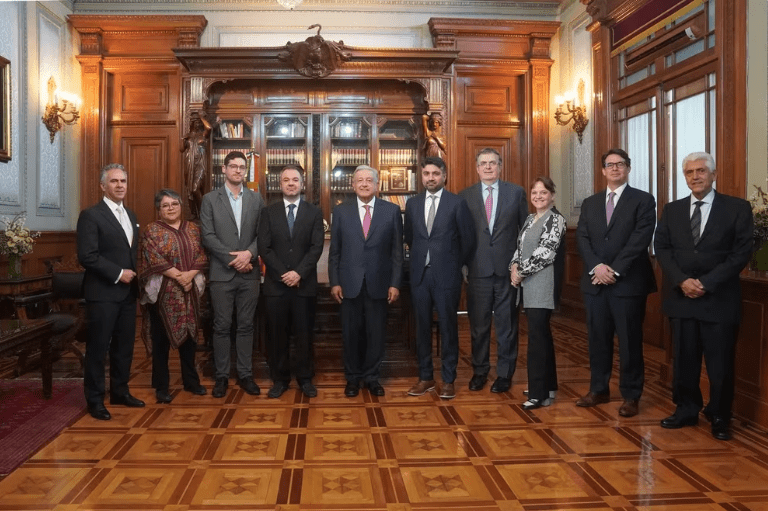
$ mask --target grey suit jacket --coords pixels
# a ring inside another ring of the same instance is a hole
[[[515,184],[499,180],[499,191],[493,233],[490,232],[485,210],[485,205],[482,198],[482,183],[478,183],[463,190],[460,194],[466,201],[475,223],[476,243],[476,249],[468,265],[468,275],[470,279],[495,275],[502,277],[509,277],[509,264],[514,254],[517,244],[517,239],[519,231],[529,214],[527,201],[525,192],[522,187]]]
[[[200,216],[203,245],[209,254],[210,262],[209,281],[230,281],[238,272],[228,264],[235,258],[229,252],[247,250],[252,254],[251,262],[254,267],[252,271],[242,275],[246,278],[259,279],[260,273],[257,262],[258,249],[257,244],[257,235],[261,211],[265,204],[260,194],[243,186],[241,230],[239,237],[232,207],[225,186],[210,192],[203,197]]]

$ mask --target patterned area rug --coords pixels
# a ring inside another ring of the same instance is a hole
[[[54,379],[53,384],[53,394],[51,399],[47,400],[42,397],[42,382],[38,379],[17,379],[13,380],[0,380],[0,476],[9,473],[57,435],[63,429],[68,426],[81,416],[86,407],[81,379]]]

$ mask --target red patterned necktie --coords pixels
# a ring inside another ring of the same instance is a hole
[[[493,205],[492,188],[491,186],[487,186],[488,195],[485,202],[485,207],[487,220],[490,225],[490,223]]]
[[[371,221],[370,206],[368,205],[364,205],[365,211],[365,213],[363,219],[363,228],[364,236],[367,240],[368,233],[370,228]]]

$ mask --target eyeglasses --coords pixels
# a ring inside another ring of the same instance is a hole
[[[239,166],[235,164],[230,164],[226,166],[230,171],[234,171],[239,170],[245,172],[247,169],[247,167],[243,165],[244,166]]]
[[[176,201],[168,203],[164,203],[160,205],[160,209],[166,210],[173,209],[180,207],[180,203],[177,201]]]
[[[622,170],[627,167],[626,163],[622,161],[620,162],[607,162],[603,165],[605,169],[615,168],[621,170]]]
[[[495,167],[499,165],[499,162],[494,160],[495,161],[491,161],[479,162],[477,164],[478,167]]]

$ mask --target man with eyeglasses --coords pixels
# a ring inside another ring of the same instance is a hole
[[[480,182],[465,189],[460,194],[466,201],[473,218],[476,238],[476,247],[467,267],[467,303],[471,334],[473,375],[469,383],[469,391],[481,391],[487,382],[490,367],[490,335],[492,316],[497,340],[496,378],[490,391],[496,393],[509,391],[515,370],[518,352],[518,322],[517,289],[511,285],[509,266],[516,248],[518,233],[528,215],[528,206],[525,192],[521,186],[500,179],[502,162],[500,154],[495,149],[486,148],[477,153],[476,168]]]
[[[253,395],[261,394],[258,385],[253,381],[252,368],[254,317],[259,293],[260,273],[257,261],[257,232],[264,201],[260,194],[249,189],[244,184],[245,176],[248,169],[245,155],[238,151],[231,151],[225,158],[222,170],[225,177],[224,186],[210,192],[203,197],[200,216],[203,244],[209,254],[210,264],[209,274],[211,303],[214,315],[213,341],[215,366],[215,383],[212,395],[216,398],[225,397],[230,371],[230,334],[233,312],[236,308],[236,364],[238,384],[247,393]]]
[[[623,417],[637,416],[644,383],[643,328],[647,295],[657,290],[648,251],[656,221],[655,200],[652,195],[627,185],[632,161],[623,149],[612,149],[602,156],[602,172],[607,182],[607,189],[591,196],[583,201],[576,234],[584,269],[580,286],[586,306],[591,378],[589,392],[575,402],[578,407],[590,407],[610,401],[609,383],[613,361],[614,334],[618,336],[620,377],[619,388],[623,401],[617,413]]]
[[[332,219],[328,267],[332,298],[339,304],[342,327],[344,370],[347,383],[344,392],[347,397],[357,397],[361,385],[366,386],[372,395],[383,396],[385,392],[379,381],[380,368],[385,352],[387,306],[398,299],[402,276],[403,250],[403,223],[400,208],[393,203],[374,197],[378,190],[378,171],[366,165],[359,165],[353,173],[353,189],[356,196],[334,207]]]

